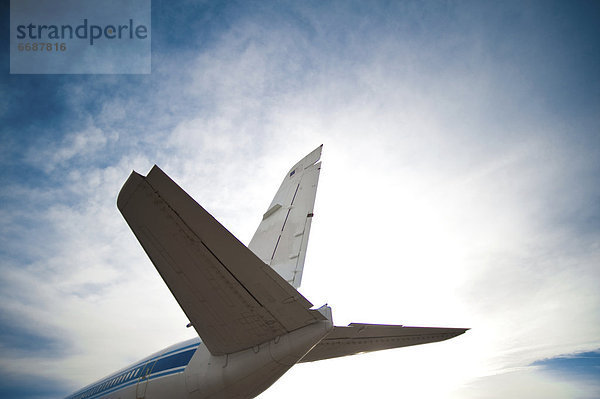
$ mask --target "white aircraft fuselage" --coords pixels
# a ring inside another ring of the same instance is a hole
[[[269,387],[295,364],[315,345],[319,342],[332,330],[333,325],[329,320],[318,322],[254,347],[235,353],[217,356],[212,355],[197,337],[169,347],[123,369],[91,385],[68,397],[70,399],[100,398],[115,399],[171,399],[175,398],[206,399],[254,398]]]

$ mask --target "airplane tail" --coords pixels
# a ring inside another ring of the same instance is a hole
[[[319,160],[323,149],[321,145],[295,164],[286,174],[276,194],[264,215],[253,237],[248,246],[261,260],[272,268],[295,288],[300,287],[308,242],[321,164]]]
[[[306,326],[327,319],[320,311],[311,309],[312,304],[245,246],[161,170],[155,165],[146,177],[133,171],[119,193],[117,205],[135,235],[212,355],[228,354],[252,347]]]
[[[245,246],[161,170],[155,165],[146,177],[133,172],[121,190],[117,202],[118,207],[142,246],[212,355],[228,354],[249,348],[320,321],[332,320],[330,308],[312,309],[312,304],[295,289],[300,285],[320,170],[321,145],[294,165],[286,175],[248,247]],[[351,323],[347,326],[335,326],[330,333],[305,355],[301,362],[314,361],[360,353],[440,341],[460,335],[468,329],[461,328],[435,328]]]

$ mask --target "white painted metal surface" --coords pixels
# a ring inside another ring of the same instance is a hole
[[[248,246],[261,260],[272,267],[275,271],[296,288],[300,286],[313,213],[317,187],[321,166],[321,162],[317,163],[321,157],[322,145],[294,165],[286,174],[268,209],[263,216],[262,220]]]

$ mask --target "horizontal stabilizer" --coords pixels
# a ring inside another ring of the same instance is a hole
[[[215,355],[226,354],[249,348],[325,318],[322,314],[315,310],[310,310],[312,304],[237,239],[161,170],[155,165],[146,177],[133,172],[119,193],[117,205],[132,230],[210,352]]]
[[[400,325],[352,324],[346,327],[335,326],[331,333],[310,351],[300,362],[308,362],[358,354],[362,353],[442,341],[458,336],[469,329],[461,328],[404,327]]]

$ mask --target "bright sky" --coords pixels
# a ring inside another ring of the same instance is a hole
[[[155,162],[242,241],[248,243],[287,169],[311,150],[324,143],[322,170],[301,292],[316,305],[331,304],[336,325],[356,322],[473,328],[467,334],[445,342],[296,366],[259,398],[347,397],[476,398],[522,397],[551,399],[599,397],[600,303],[600,5],[596,2],[372,2],[178,2],[152,1],[152,73],[148,75],[8,75],[8,39],[3,31],[0,112],[0,397],[46,399],[63,396],[129,363],[195,334],[185,317],[116,208],[116,195],[132,169],[145,175]],[[8,27],[8,4],[2,4],[2,23]]]

